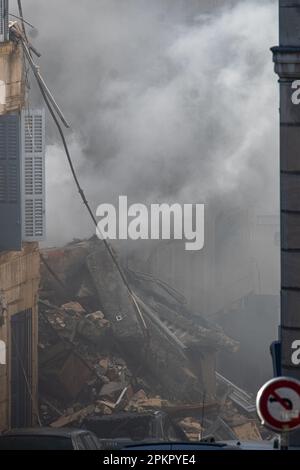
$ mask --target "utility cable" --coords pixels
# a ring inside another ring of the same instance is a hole
[[[51,267],[44,256],[41,254],[40,253],[41,260],[44,265],[51,275],[55,280],[59,286],[62,291],[63,292],[65,292],[67,290],[67,286],[66,285],[57,275],[52,269]]]
[[[20,17],[22,21],[22,32],[18,26],[14,28],[16,39],[21,41],[25,55],[37,81],[37,83],[46,105],[51,115],[60,135],[71,172],[74,181],[82,201],[86,208],[94,225],[98,231],[98,224],[96,219],[78,179],[69,150],[65,136],[56,114],[56,112],[66,127],[70,127],[66,121],[63,115],[46,85],[39,71],[39,67],[34,62],[32,56],[31,51],[38,55],[35,50],[30,44],[27,37],[25,25],[23,19],[23,14],[21,0],[18,0],[19,10]],[[126,276],[115,255],[112,248],[106,239],[102,237],[103,243],[109,254],[113,263],[115,266],[133,303],[136,313],[136,317],[145,340],[143,351],[140,358],[139,365],[133,374],[133,380],[137,381],[137,375],[144,366],[142,362],[147,362],[150,345],[150,337],[149,330],[141,310],[138,304],[138,301],[127,280]],[[47,262],[41,254],[42,262],[53,276],[54,273]],[[54,276],[56,280],[60,284],[59,280]]]
[[[22,23],[24,23],[31,27],[33,29],[37,29],[34,26],[23,18],[22,18],[19,16],[9,13],[9,17],[10,16],[14,18],[18,19],[22,21]],[[25,31],[26,33],[26,30]]]
[[[62,119],[62,113],[58,113],[59,109],[51,94],[52,100],[49,96],[49,91],[46,87],[44,82],[39,72],[38,66],[34,62],[28,46],[28,41],[25,35],[20,32],[17,27],[15,28],[16,36],[21,42],[26,57],[32,69],[38,84],[40,90],[46,105],[52,117],[60,135],[67,158],[71,173],[80,196],[94,224],[98,230],[98,224],[80,183],[76,173],[65,136],[56,114],[52,107],[53,104],[56,111],[64,123],[64,119]],[[131,298],[138,315],[137,318],[146,337],[148,336],[148,328],[140,308],[137,302],[136,297],[128,282],[124,272],[119,263],[114,253],[112,248],[106,239],[102,237],[105,246],[114,264],[117,269],[126,288]],[[19,9],[21,19],[23,15],[22,10]],[[19,1],[21,5],[21,0],[19,0]]]
[[[72,175],[78,191],[81,198],[93,222],[96,227],[98,226],[97,221],[95,217],[87,199],[78,179],[64,134],[60,124],[54,111],[52,108],[44,89],[42,84],[38,79],[38,85],[42,94],[43,98],[52,117],[56,125],[60,135],[67,158]],[[147,330],[147,326],[141,311],[137,303],[135,296],[117,259],[110,244],[103,237],[103,241],[105,246],[127,289],[138,313],[138,317],[142,326],[143,330]],[[25,47],[27,46],[23,43]]]

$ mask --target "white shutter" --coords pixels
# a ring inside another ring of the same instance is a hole
[[[8,27],[8,0],[0,0],[0,42],[4,42],[8,40],[8,32],[9,34]]]
[[[24,110],[22,113],[22,210],[22,237],[23,241],[42,241],[45,237],[45,114],[44,110]]]

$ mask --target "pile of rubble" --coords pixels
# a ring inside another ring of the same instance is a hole
[[[164,410],[179,423],[190,438],[197,439],[201,436],[212,433],[219,436],[228,427],[232,433],[226,436],[239,438],[238,425],[243,432],[243,437],[261,437],[252,415],[240,414],[225,397],[221,401],[214,367],[217,350],[237,350],[237,343],[226,336],[220,328],[210,323],[202,316],[187,309],[184,297],[170,286],[148,274],[126,270],[126,278],[135,296],[135,303],[129,296],[121,276],[101,241],[92,239],[72,243],[61,249],[49,249],[42,252],[42,279],[39,306],[39,337],[40,417],[43,424],[55,427],[79,425],[89,416],[111,415],[120,411]],[[237,421],[232,421],[234,415]]]

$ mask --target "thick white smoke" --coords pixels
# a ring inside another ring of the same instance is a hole
[[[247,387],[270,375],[269,342],[276,337],[277,313],[274,298],[279,291],[279,248],[274,245],[274,226],[249,224],[248,211],[268,215],[278,213],[279,160],[278,155],[278,92],[269,48],[277,43],[277,2],[273,0],[74,0],[23,0],[24,16],[40,30],[33,42],[43,54],[41,61],[42,72],[73,127],[67,138],[79,177],[94,210],[102,202],[115,203],[120,195],[127,195],[131,202],[150,203],[164,202],[205,203],[224,210],[225,228],[217,229],[210,224],[204,250],[196,256],[175,252],[175,248],[158,255],[159,264],[157,276],[167,279],[185,293],[188,301],[205,314],[231,308],[232,301],[254,292],[262,295],[236,314],[224,316],[223,321],[228,333],[240,340],[243,350],[234,363],[231,357],[226,359],[229,373],[236,367],[236,378],[243,378],[242,369],[248,379],[239,385]],[[47,244],[62,244],[74,238],[93,235],[94,228],[75,189],[60,141],[49,119],[47,158],[47,208],[48,230]],[[147,247],[132,242],[139,262],[147,257],[153,246],[146,240]],[[239,208],[239,227],[230,224],[230,214]],[[33,88],[31,95],[33,103],[39,100],[39,93]],[[219,308],[213,309],[210,304],[219,302]],[[254,226],[257,232],[249,234]]]
[[[247,209],[252,205],[262,205],[269,212],[276,210],[278,177],[276,130],[277,91],[269,47],[276,43],[277,8],[274,1],[243,1],[233,6],[225,0],[220,8],[208,8],[209,2],[192,1],[187,15],[181,0],[123,0],[90,0],[86,2],[75,0],[23,1],[26,18],[40,30],[34,42],[43,54],[42,71],[73,127],[69,139],[73,157],[83,186],[94,209],[100,202],[114,202],[123,193],[135,202],[204,202],[217,196],[231,204]],[[62,243],[72,238],[92,234],[93,229],[76,192],[59,141],[53,132],[48,148],[47,157],[48,243]]]

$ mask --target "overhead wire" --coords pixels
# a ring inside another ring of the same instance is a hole
[[[14,18],[18,19],[22,21],[22,23],[24,23],[29,26],[33,29],[37,29],[34,26],[23,18],[22,18],[19,16],[9,13],[9,17],[10,16]]]
[[[22,25],[21,31],[19,25],[15,24],[11,27],[11,31],[15,33],[16,39],[21,42],[25,56],[36,78],[38,86],[47,107],[59,132],[67,158],[72,175],[80,196],[94,224],[98,231],[98,224],[77,176],[69,150],[65,136],[59,121],[57,115],[66,127],[70,127],[43,79],[39,71],[39,67],[34,63],[31,52],[35,53],[39,58],[40,54],[36,50],[29,42],[26,31],[25,23],[31,26],[28,22],[24,20],[21,0],[18,0],[19,15]],[[143,352],[140,359],[146,359],[149,348],[149,331],[143,315],[137,301],[137,299],[129,284],[123,271],[109,243],[102,237],[105,246],[113,262],[119,273],[133,303],[141,329],[146,341],[144,345]],[[16,346],[17,355],[28,392],[39,426],[42,426],[38,408],[34,399],[31,387],[31,382],[26,372],[14,335],[13,340]],[[64,284],[56,275],[49,265],[46,259],[41,254],[41,260],[45,266],[60,286],[61,290],[65,288]],[[24,63],[25,73],[25,83],[27,91],[29,90],[28,69]],[[142,361],[135,372],[135,378],[142,367]]]
[[[37,81],[37,83],[43,98],[57,128],[63,144],[64,149],[71,172],[74,181],[80,196],[98,232],[99,232],[97,221],[78,179],[69,150],[65,136],[55,111],[67,128],[69,126],[54,99],[48,89],[39,71],[39,67],[34,62],[30,50],[25,27],[23,20],[22,25],[25,33],[17,30],[17,37],[21,42],[26,57],[31,67]],[[148,328],[141,310],[138,304],[136,296],[130,286],[123,270],[117,258],[114,253],[112,248],[106,239],[102,237],[103,242],[126,288],[133,303],[136,312],[138,321],[142,329],[144,336],[148,339]],[[18,0],[19,13],[21,20],[23,17],[22,5],[21,0]],[[56,109],[54,110],[52,106]]]

